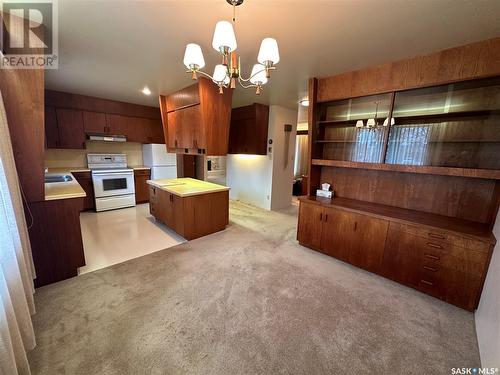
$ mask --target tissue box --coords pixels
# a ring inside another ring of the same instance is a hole
[[[320,190],[322,189],[317,189],[316,194],[316,196],[321,197],[332,198],[333,194],[333,192],[332,191]]]

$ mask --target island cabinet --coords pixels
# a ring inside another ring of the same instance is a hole
[[[437,215],[343,198],[325,199],[310,197],[303,197],[300,203],[297,238],[300,244],[322,252],[336,258],[393,280],[465,309],[472,311],[477,308],[487,270],[495,241],[494,237],[485,225]]]
[[[223,186],[189,178],[179,178],[173,183],[169,180],[158,180],[148,181],[150,197],[150,213],[159,221],[185,238],[190,240],[223,230],[229,223],[229,188]]]
[[[174,153],[191,154],[226,155],[228,150],[229,130],[231,114],[232,90],[226,90],[220,95],[218,86],[206,78],[199,78],[195,84],[169,95],[161,95],[159,99],[165,137],[168,151]]]

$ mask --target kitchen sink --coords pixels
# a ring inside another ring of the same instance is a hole
[[[49,176],[45,176],[45,183],[68,182],[73,180],[72,176],[68,175],[47,175]]]

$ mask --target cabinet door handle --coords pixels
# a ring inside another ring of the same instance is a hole
[[[441,257],[437,256],[430,254],[425,254],[425,257],[435,260],[440,260],[440,258]]]
[[[322,221],[322,218],[323,214],[321,212],[320,214],[320,221]]]
[[[436,272],[438,271],[438,269],[431,267],[427,266],[423,266],[424,269],[429,271]]]
[[[177,149],[178,143],[178,142],[179,141],[175,140],[174,144]]]
[[[421,282],[424,284],[432,286],[435,284],[433,283],[423,279],[421,279]]]
[[[325,214],[325,222],[327,222],[328,218],[328,214]]]
[[[428,242],[427,241],[427,245],[430,247],[432,247],[438,249],[443,249],[443,247],[441,245],[435,244]]]
[[[438,239],[445,239],[445,236],[439,234],[431,233],[429,231],[428,236],[430,237]]]
[[[357,222],[355,222],[354,225],[354,231],[358,230],[357,229]]]

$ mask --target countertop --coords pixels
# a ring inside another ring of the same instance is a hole
[[[81,198],[86,197],[86,193],[68,169],[53,168],[45,175],[71,175],[72,180],[67,182],[63,182],[45,183],[45,200],[55,200],[75,198]]]
[[[230,188],[225,186],[191,178],[177,178],[175,179],[169,179],[147,180],[148,184],[178,196],[183,197],[193,196],[230,190]]]

